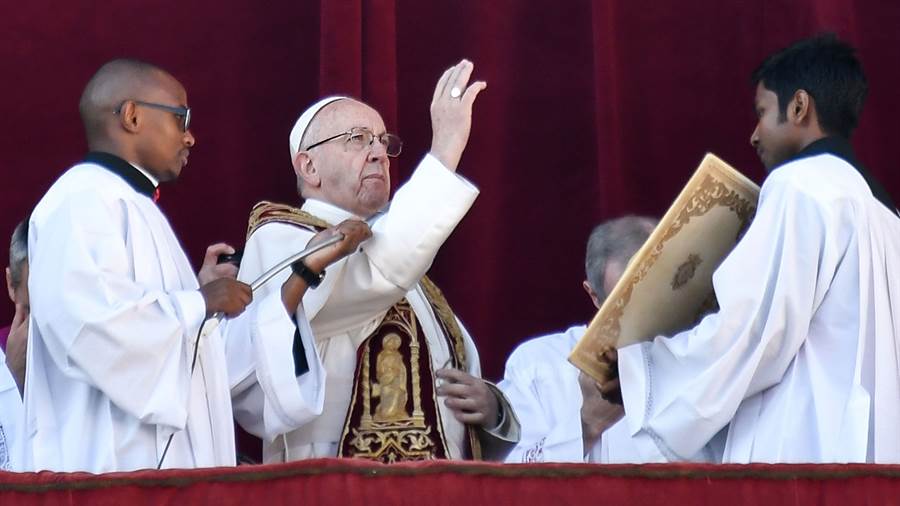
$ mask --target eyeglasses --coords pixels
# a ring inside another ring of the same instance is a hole
[[[114,114],[119,114],[127,101],[130,101],[138,105],[153,108],[170,112],[180,119],[182,123],[181,127],[183,132],[187,132],[190,127],[191,119],[191,110],[189,107],[177,106],[171,106],[155,103],[136,100],[125,100],[115,109]]]
[[[385,146],[386,154],[391,157],[395,157],[399,155],[402,149],[403,142],[398,136],[389,133],[385,133],[376,136],[372,131],[367,128],[361,127],[354,127],[349,130],[315,143],[306,148],[307,151],[313,148],[334,140],[344,137],[346,137],[344,145],[355,151],[359,151],[373,144],[376,139]]]

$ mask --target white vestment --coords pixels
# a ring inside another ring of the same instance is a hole
[[[134,190],[124,179],[96,164],[84,163],[71,168],[56,181],[32,213],[29,231],[29,287],[31,307],[25,395],[26,430],[32,444],[27,468],[37,470],[106,472],[156,467],[169,436],[175,434],[163,465],[168,468],[235,465],[234,437],[224,347],[218,331],[201,340],[195,372],[190,371],[195,339],[206,312],[195,274],[165,216],[150,198]]]
[[[227,325],[226,338],[233,383],[256,383],[241,400],[257,409],[237,410],[238,420],[248,431],[264,438],[264,462],[336,456],[353,388],[357,348],[376,329],[390,307],[406,296],[422,327],[431,353],[431,367],[436,370],[446,365],[451,353],[419,282],[432,263],[435,254],[477,197],[479,191],[464,179],[444,167],[437,159],[427,154],[410,179],[396,193],[387,212],[372,225],[373,237],[361,245],[360,250],[328,267],[322,285],[305,293],[302,303],[316,339],[314,349],[304,342],[310,372],[295,381],[290,350],[295,325],[281,306],[280,287],[291,273],[284,272],[259,291],[247,312]],[[301,227],[280,223],[261,225],[247,240],[238,278],[248,283],[284,258],[305,248],[315,233]],[[465,428],[440,401],[438,404],[451,458],[462,458],[466,437]],[[280,341],[284,351],[280,356],[270,356],[266,363],[250,364],[240,352],[262,338]],[[322,201],[307,200],[301,209],[333,225],[352,217],[351,213]],[[462,328],[470,374],[480,375],[479,359],[470,335]]]
[[[626,414],[624,421],[636,461],[699,459],[737,463],[758,462],[861,462],[900,463],[900,375],[898,345],[900,334],[900,219],[875,199],[861,175],[849,164],[836,156],[826,154],[795,160],[774,170],[763,185],[756,217],[743,238],[716,271],[713,281],[720,309],[691,330],[619,350],[619,371]],[[725,447],[713,451],[709,441],[726,428]]]
[[[579,370],[566,359],[586,330],[584,325],[570,327],[564,332],[531,339],[518,346],[508,358],[503,381],[498,385],[512,405],[521,425],[521,439],[504,461],[510,463],[535,462],[584,462],[582,425],[581,421],[582,393],[578,382]]]
[[[4,352],[0,349],[0,471],[23,471],[23,451],[24,445],[22,428],[23,424],[23,405],[19,390],[10,370],[7,366]]]

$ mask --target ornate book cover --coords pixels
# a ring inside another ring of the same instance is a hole
[[[659,335],[670,335],[690,327],[708,313],[717,309],[712,283],[712,275],[722,260],[732,249],[754,216],[760,187],[713,154],[707,154],[685,187],[644,244],[630,261],[623,275],[603,304],[569,357],[570,362],[590,376],[600,380],[604,375],[604,368],[597,358],[608,350],[651,339]]]

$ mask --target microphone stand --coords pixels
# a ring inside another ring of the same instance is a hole
[[[250,284],[251,290],[254,294],[262,286],[283,270],[290,267],[294,263],[303,259],[321,250],[338,243],[344,239],[344,234],[338,233],[332,237],[316,245],[307,248],[286,258],[265,272]],[[201,324],[195,341],[190,373],[191,378],[197,362],[200,339],[212,333],[226,317],[223,312],[217,312],[204,320]],[[157,466],[157,470],[161,469],[175,433],[174,431],[169,437]]]

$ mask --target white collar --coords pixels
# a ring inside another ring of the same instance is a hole
[[[332,226],[350,218],[360,219],[352,213],[334,205],[317,199],[307,198],[300,209],[327,222]]]
[[[145,176],[152,183],[155,188],[159,186],[159,181],[152,175],[147,171],[138,165],[132,162],[126,161]]]

